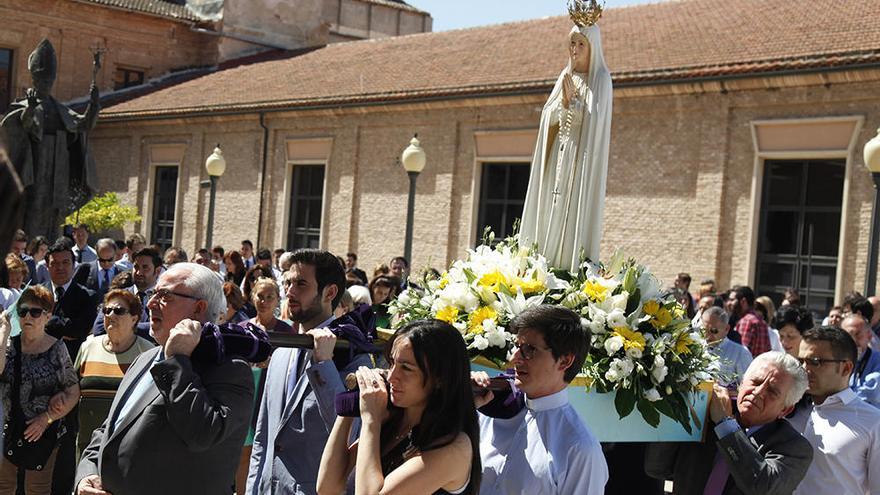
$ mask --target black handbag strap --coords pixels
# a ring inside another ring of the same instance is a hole
[[[19,335],[11,338],[12,343],[15,354],[13,360],[13,378],[11,390],[12,409],[11,413],[17,413],[20,417],[24,419],[24,413],[21,406],[20,395],[20,389],[22,377],[22,363],[21,336]]]

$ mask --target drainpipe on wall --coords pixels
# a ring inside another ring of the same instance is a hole
[[[260,190],[259,201],[257,243],[258,250],[262,245],[261,240],[263,216],[264,198],[267,165],[268,161],[268,146],[269,130],[264,121],[265,116],[265,112],[259,112],[259,123],[263,130],[263,140],[262,163],[260,182]]]

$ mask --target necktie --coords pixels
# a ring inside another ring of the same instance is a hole
[[[109,270],[104,270],[104,278],[103,289],[108,289],[110,284],[110,279]]]
[[[82,261],[82,249],[77,248],[77,263],[81,263]]]
[[[58,286],[55,291],[56,293],[55,310],[53,310],[53,313],[57,312],[57,308],[59,308],[61,300],[64,294],[64,289],[62,286]]]
[[[726,462],[719,452],[718,454],[717,452],[714,466],[707,481],[703,494],[706,495],[720,495],[722,494],[730,473],[729,468]]]

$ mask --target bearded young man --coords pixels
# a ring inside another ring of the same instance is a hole
[[[318,471],[322,454],[336,417],[334,400],[337,394],[344,391],[343,378],[361,366],[373,367],[367,354],[359,354],[342,370],[338,370],[333,358],[337,336],[326,327],[334,320],[333,312],[339,303],[345,290],[345,275],[342,265],[330,252],[304,249],[293,253],[291,268],[284,276],[288,313],[298,333],[313,335],[314,350],[279,348],[273,353],[267,373],[265,391],[261,400],[247,482],[246,494],[315,494]]]

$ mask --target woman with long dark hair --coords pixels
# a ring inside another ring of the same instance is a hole
[[[412,494],[478,494],[481,475],[477,418],[471,388],[469,360],[464,340],[453,326],[437,320],[423,320],[411,323],[397,331],[386,347],[385,355],[391,367],[387,372],[361,367],[356,374],[360,392],[360,408],[361,426],[359,439],[352,445],[347,445],[354,418],[338,417],[324,451],[318,477],[318,493],[337,494],[343,492],[351,469],[355,470],[355,493],[359,495],[391,491]]]
[[[225,281],[231,282],[240,287],[246,274],[246,269],[241,255],[236,251],[230,251],[225,254],[223,259],[226,269]]]

